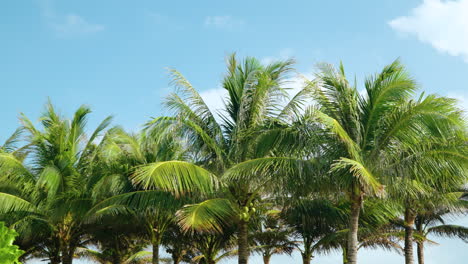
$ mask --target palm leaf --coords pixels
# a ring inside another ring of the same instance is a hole
[[[134,183],[141,186],[146,189],[160,189],[166,191],[172,192],[177,196],[190,192],[197,191],[204,193],[209,193],[216,189],[219,184],[217,178],[211,173],[205,169],[188,162],[180,161],[165,161],[163,162],[157,162],[142,166],[138,168],[132,177]]]
[[[197,204],[191,204],[185,206],[177,212],[178,221],[183,230],[188,231],[195,231],[222,232],[224,226],[232,222],[236,212],[229,200],[220,198],[210,199]]]

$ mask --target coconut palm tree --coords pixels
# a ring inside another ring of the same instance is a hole
[[[442,204],[449,204],[452,199],[458,200],[460,195],[458,191],[462,190],[468,179],[466,168],[468,156],[466,141],[466,125],[461,110],[456,107],[455,100],[447,98],[431,96],[414,101],[407,102],[402,108],[410,108],[423,109],[424,113],[419,120],[417,129],[419,132],[411,136],[405,135],[405,140],[400,143],[398,149],[393,149],[393,155],[388,156],[390,165],[387,171],[388,179],[388,193],[395,201],[399,201],[404,207],[405,247],[405,261],[410,264],[414,263],[414,255],[413,251],[415,223],[418,213],[423,213],[432,208],[436,209]],[[402,118],[398,112],[394,118]]]
[[[191,245],[192,239],[190,234],[183,232],[178,224],[174,222],[170,226],[164,234],[163,238],[162,243],[165,248],[167,253],[171,256],[173,264],[178,264],[184,262],[189,262],[196,256],[195,251],[192,244]]]
[[[215,233],[211,232],[192,232],[190,236],[191,244],[195,250],[196,254],[191,261],[195,263],[206,264],[215,264],[224,259],[231,257],[237,253],[237,250],[235,249],[236,241],[234,235],[235,230],[232,226],[223,228],[222,232]]]
[[[166,230],[173,224],[176,211],[182,207],[186,201],[164,190],[150,190],[146,191],[139,185],[134,182],[134,173],[137,168],[150,164],[166,164],[183,158],[183,153],[180,148],[180,142],[169,140],[161,140],[153,135],[149,135],[144,131],[135,135],[127,133],[118,126],[109,130],[104,139],[99,151],[102,162],[101,167],[103,176],[95,185],[96,194],[106,196],[90,211],[91,218],[99,219],[106,216],[123,217],[128,217],[135,219],[134,224],[138,223],[152,246],[152,263],[159,263],[159,249]],[[166,171],[170,177],[170,172]]]
[[[428,238],[429,235],[439,237],[458,238],[468,243],[468,228],[463,226],[454,225],[446,223],[449,220],[453,220],[461,216],[466,215],[468,207],[467,202],[459,199],[459,193],[438,194],[434,193],[430,202],[419,201],[416,215],[414,222],[414,228],[412,232],[413,238],[417,246],[417,258],[419,264],[424,264],[424,250],[425,244],[437,244],[436,242]],[[406,231],[407,224],[406,224],[404,219],[400,219],[395,222],[396,227]]]
[[[440,128],[441,133],[453,124],[464,127],[460,124],[459,113],[453,107],[453,101],[431,95],[425,97],[421,96],[419,100],[412,100],[417,87],[414,81],[408,74],[398,60],[383,68],[381,72],[366,79],[363,91],[359,92],[356,84],[351,84],[346,78],[343,64],[337,69],[325,63],[319,66],[320,71],[315,81],[318,82],[314,97],[318,108],[312,115],[323,128],[334,136],[339,147],[335,157],[336,161],[332,163],[330,184],[347,194],[350,205],[349,229],[347,241],[347,256],[349,264],[357,264],[358,234],[360,209],[366,197],[383,197],[386,193],[383,184],[385,176],[393,175],[395,179],[404,177],[396,167],[395,162],[401,158],[402,148],[406,149],[409,157],[413,157],[415,150],[410,150],[410,146],[422,145],[420,139],[425,139],[426,131],[434,131]],[[411,163],[406,168],[410,171]],[[429,161],[426,168],[430,169]]]
[[[295,237],[299,238],[301,243],[296,246],[301,253],[302,259],[304,264],[309,264],[312,259],[313,259],[317,243],[326,235],[339,230],[339,224],[344,223],[344,212],[338,207],[333,205],[332,201],[321,199],[301,199],[293,202],[286,206],[286,207],[282,213],[282,217],[289,225],[295,229]]]
[[[141,220],[131,216],[126,216],[120,215],[117,217],[109,215],[93,223],[92,227],[87,230],[86,241],[85,247],[81,247],[77,249],[76,257],[81,258],[88,258],[103,264],[130,264],[147,263],[151,261],[152,252],[144,250],[150,243],[143,231]]]
[[[285,224],[279,217],[279,212],[271,211],[263,217],[262,216],[259,224],[255,226],[256,231],[254,231],[252,236],[255,246],[255,250],[262,256],[264,264],[269,264],[272,256],[278,254],[286,254],[291,255],[298,244],[299,243],[293,240],[293,228]]]
[[[440,237],[458,238],[467,243],[468,243],[468,228],[463,226],[448,224],[444,218],[454,212],[447,210],[442,209],[437,211],[431,212],[419,213],[415,221],[415,233],[419,235],[423,239],[416,239],[417,248],[418,264],[424,264],[424,245],[426,241],[429,241],[428,236],[429,235]],[[466,212],[466,204],[465,206],[465,214]]]
[[[91,111],[88,107],[82,106],[76,111],[72,119],[65,119],[58,114],[50,102],[46,103],[46,111],[41,117],[42,130],[37,128],[24,114],[21,119],[26,136],[27,144],[31,157],[27,162],[12,153],[0,153],[0,169],[2,173],[2,185],[9,188],[4,188],[0,194],[0,212],[19,213],[18,221],[12,226],[29,226],[29,230],[42,227],[48,235],[44,240],[44,248],[48,249],[47,254],[51,262],[68,264],[72,263],[75,250],[80,244],[86,228],[84,217],[86,213],[92,206],[91,188],[87,188],[92,173],[95,151],[94,141],[107,126],[112,118],[107,118],[94,130],[88,139],[85,135],[85,128],[87,117]]]
[[[273,128],[280,130],[282,121],[299,111],[310,89],[305,89],[288,102],[284,84],[291,71],[292,61],[280,61],[264,66],[256,58],[248,58],[239,63],[233,54],[228,61],[228,71],[221,85],[226,90],[225,107],[218,117],[209,109],[200,95],[178,71],[171,70],[177,92],[170,95],[166,101],[166,106],[175,113],[175,117],[161,117],[153,120],[147,124],[148,133],[159,133],[163,131],[172,136],[177,134],[186,145],[193,164],[218,176],[224,187],[219,191],[218,198],[212,199],[185,207],[179,214],[181,226],[185,229],[195,229],[200,231],[210,229],[221,229],[223,220],[237,222],[238,254],[240,264],[247,263],[249,256],[248,228],[250,217],[260,194],[273,186],[278,187],[288,182],[287,178],[302,177],[313,174],[302,173],[306,168],[311,171],[312,165],[308,160],[281,156],[273,157],[271,150],[277,146],[275,141],[265,137],[260,140],[259,136]],[[141,168],[134,180],[145,183],[145,187],[151,187],[157,165],[153,164]],[[181,166],[176,177],[181,177],[187,170]]]

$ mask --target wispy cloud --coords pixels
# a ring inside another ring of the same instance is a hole
[[[457,101],[458,107],[459,107],[464,110],[464,111],[468,113],[468,93],[464,92],[465,93],[454,93],[452,92],[447,95],[447,96],[451,98],[457,99]]]
[[[224,103],[226,100],[228,96],[228,91],[223,88],[216,88],[207,90],[201,92],[200,95],[203,99],[210,110],[211,112],[215,114],[215,118],[219,121],[221,121],[221,119],[220,114],[224,114],[223,110],[224,108]]]
[[[285,48],[281,50],[280,50],[277,56],[268,56],[261,58],[262,65],[263,64],[269,64],[275,61],[280,60],[284,60],[293,58],[294,50],[290,48]]]
[[[242,27],[245,25],[245,21],[241,19],[230,16],[206,16],[204,22],[205,26],[220,29],[229,29],[227,30],[237,29]]]
[[[389,25],[395,30],[402,33],[416,36],[421,41],[429,44],[439,51],[454,56],[460,56],[468,63],[468,0],[449,1],[433,0],[424,0],[422,4],[413,9],[409,15],[399,17],[389,22]]]
[[[158,13],[150,12],[148,14],[149,19],[154,23],[160,26],[176,30],[181,30],[185,28],[184,24],[180,21],[172,17]]]
[[[100,24],[94,24],[89,22],[82,17],[74,14],[69,14],[64,17],[63,22],[55,23],[51,23],[51,27],[58,33],[61,35],[68,35],[66,36],[75,35],[80,35],[94,33],[102,31],[106,28]]]
[[[45,22],[58,36],[67,37],[85,35],[99,32],[105,29],[105,25],[90,22],[82,16],[75,14],[71,13],[63,15],[58,13],[55,9],[52,0],[44,0],[40,2],[41,14]]]

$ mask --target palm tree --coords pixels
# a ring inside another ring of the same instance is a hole
[[[441,210],[439,211],[431,212],[427,212],[423,214],[418,214],[415,221],[415,231],[418,235],[422,236],[422,240],[417,240],[417,248],[418,264],[424,264],[424,243],[428,240],[427,236],[430,235],[442,237],[457,238],[461,239],[468,244],[468,228],[463,226],[447,224],[443,218],[445,216],[451,213],[449,210]]]
[[[141,220],[131,216],[127,217],[119,215],[121,217],[109,216],[103,217],[100,222],[95,222],[87,231],[85,247],[81,247],[77,249],[76,257],[92,259],[103,264],[130,264],[147,263],[151,260],[152,252],[144,250],[150,242],[146,238],[142,228]],[[91,249],[93,247],[96,249]]]
[[[106,118],[91,135],[88,140],[85,136],[85,125],[90,109],[84,106],[77,109],[72,120],[65,119],[58,115],[50,102],[46,106],[46,111],[40,119],[44,130],[38,130],[26,116],[21,117],[23,128],[27,134],[27,145],[31,160],[26,161],[12,153],[0,153],[0,169],[3,173],[1,182],[3,187],[0,193],[0,212],[18,213],[17,222],[12,225],[30,229],[46,229],[43,233],[47,234],[41,247],[47,250],[46,254],[52,263],[72,264],[75,250],[80,244],[86,228],[84,217],[92,205],[91,189],[87,187],[91,176],[95,153],[94,141],[110,122],[111,118]]]
[[[415,121],[418,133],[411,135],[404,135],[405,141],[402,141],[398,148],[393,149],[393,154],[388,156],[390,166],[387,171],[388,177],[388,192],[393,199],[400,202],[404,207],[405,251],[405,260],[407,264],[414,263],[413,250],[415,222],[419,213],[423,213],[430,208],[436,209],[448,199],[458,199],[460,193],[452,193],[462,190],[468,179],[466,172],[466,167],[468,156],[466,141],[466,125],[461,110],[456,107],[455,100],[447,98],[431,96],[403,104],[400,110],[396,111],[395,119],[405,118],[403,113],[409,109],[414,112],[421,112]]]
[[[238,252],[234,248],[236,243],[234,235],[235,230],[232,226],[223,228],[222,232],[215,233],[211,232],[192,232],[190,236],[191,244],[198,254],[192,258],[192,262],[203,264],[215,264],[224,259],[233,256]]]
[[[259,135],[274,128],[279,130],[281,121],[287,119],[299,110],[307,96],[307,88],[288,102],[284,82],[291,70],[292,61],[280,61],[264,66],[256,58],[248,58],[240,64],[232,54],[228,61],[228,72],[223,81],[222,86],[228,93],[223,111],[219,118],[212,113],[199,94],[183,76],[175,70],[171,70],[178,93],[171,94],[166,101],[166,106],[175,113],[175,117],[160,117],[149,122],[147,126],[148,133],[160,133],[164,131],[170,135],[180,135],[181,140],[186,143],[189,155],[200,170],[206,170],[219,177],[224,186],[219,193],[218,198],[207,200],[201,203],[187,206],[179,213],[181,225],[186,229],[206,230],[211,229],[221,229],[223,220],[237,222],[238,254],[240,264],[247,264],[249,256],[248,227],[251,213],[260,193],[265,192],[267,187],[278,186],[288,182],[287,177],[297,177],[301,167],[312,168],[308,161],[287,157],[272,157],[270,152],[277,144],[268,138],[259,139]],[[147,187],[152,186],[152,180],[155,176],[156,165],[148,165],[140,169],[135,179],[140,182],[145,182]],[[186,170],[182,162],[176,177],[182,177]]]
[[[108,131],[99,150],[102,161],[103,177],[96,184],[96,193],[105,196],[91,211],[92,218],[100,218],[111,215],[119,217],[132,217],[138,223],[152,246],[152,263],[159,263],[159,251],[165,231],[174,223],[175,212],[183,206],[186,201],[175,196],[171,193],[163,190],[150,190],[146,191],[139,185],[134,183],[135,170],[145,165],[152,164],[167,164],[183,158],[179,142],[170,140],[160,140],[157,136],[149,135],[143,131],[135,136],[128,133],[116,126]],[[164,169],[170,178],[171,172]],[[108,190],[107,195],[103,190]]]
[[[132,240],[128,238],[120,236],[114,236],[107,233],[105,237],[102,238],[101,242],[97,244],[99,246],[99,250],[94,250],[87,248],[77,248],[76,257],[89,259],[102,264],[145,264],[151,261],[152,252],[143,250],[146,243],[136,240]]]
[[[344,212],[338,207],[334,205],[331,201],[322,199],[299,199],[286,206],[285,210],[282,212],[282,216],[289,225],[295,229],[295,235],[301,239],[301,245],[296,246],[301,253],[303,264],[309,264],[313,257],[317,247],[316,244],[326,235],[339,230],[339,225],[344,222]]]
[[[379,74],[366,79],[364,89],[360,94],[355,84],[351,85],[346,78],[343,64],[337,69],[327,64],[319,65],[320,72],[317,76],[318,85],[314,96],[318,109],[312,112],[312,116],[330,133],[335,136],[338,147],[334,148],[336,161],[332,164],[330,181],[332,185],[345,193],[350,203],[349,231],[347,241],[347,256],[349,264],[357,264],[358,234],[360,209],[366,197],[381,197],[385,195],[385,189],[382,183],[388,175],[393,175],[395,179],[402,177],[395,165],[401,157],[401,150],[406,147],[409,157],[413,157],[414,151],[407,147],[420,145],[422,139],[428,140],[425,136],[427,131],[433,131],[440,127],[442,133],[449,124],[460,122],[450,100],[431,95],[415,101],[411,100],[417,87],[413,79],[409,77],[404,67],[397,61],[385,67]],[[410,171],[411,163],[406,168]]]
[[[446,194],[434,194],[430,202],[419,201],[417,214],[414,221],[414,225],[412,233],[413,239],[416,243],[417,247],[417,256],[419,264],[424,264],[424,246],[426,243],[437,244],[436,242],[429,239],[428,235],[440,237],[458,238],[468,243],[468,228],[462,226],[447,224],[447,220],[452,220],[460,216],[466,215],[468,206],[467,202],[459,199],[459,193],[450,193]],[[406,230],[406,227],[404,219],[400,219],[394,224],[399,228]]]
[[[183,232],[178,224],[174,222],[170,225],[168,229],[164,234],[162,242],[163,246],[166,248],[166,252],[171,255],[172,261],[173,264],[178,264],[182,262],[189,262],[196,256],[194,250],[192,243],[191,245],[192,239],[190,234]]]
[[[286,254],[291,255],[294,250],[298,244],[297,242],[292,240],[293,236],[293,228],[288,226],[280,219],[278,214],[273,211],[268,214],[261,220],[252,236],[253,240],[255,244],[255,251],[259,252],[262,256],[264,264],[269,264],[272,256],[276,254]]]

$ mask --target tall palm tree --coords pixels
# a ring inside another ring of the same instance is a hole
[[[166,101],[166,106],[175,113],[175,117],[160,117],[149,122],[147,126],[148,133],[159,133],[163,131],[171,135],[179,135],[186,144],[193,163],[219,177],[224,186],[219,193],[218,198],[185,207],[179,214],[182,226],[186,229],[192,228],[197,230],[220,229],[222,220],[236,221],[238,228],[238,260],[240,264],[247,264],[249,256],[248,228],[251,212],[260,194],[273,185],[278,187],[287,182],[286,177],[299,177],[303,167],[312,168],[308,161],[287,157],[273,157],[271,151],[277,143],[266,137],[258,138],[261,134],[274,128],[279,131],[282,121],[296,113],[303,104],[309,90],[305,89],[288,102],[285,84],[286,79],[290,76],[292,61],[280,61],[264,66],[255,58],[247,58],[242,62],[238,62],[234,54],[228,58],[228,71],[222,83],[228,95],[225,99],[225,106],[218,117],[209,109],[200,95],[180,73],[174,70],[171,71],[178,92],[171,94]],[[136,181],[145,182],[147,187],[151,186],[156,164],[140,168]],[[187,171],[181,166],[177,175],[180,177]],[[310,174],[302,173],[302,177]]]
[[[397,178],[403,178],[390,160],[397,161],[401,156],[401,149],[406,146],[414,146],[422,143],[417,139],[424,139],[425,132],[439,128],[443,130],[449,124],[458,122],[455,111],[448,100],[431,95],[415,101],[411,100],[417,87],[414,81],[399,62],[396,61],[386,67],[379,73],[366,79],[363,91],[359,92],[356,85],[349,82],[346,78],[343,64],[337,69],[327,64],[319,65],[320,72],[317,76],[318,85],[314,96],[318,108],[312,116],[330,133],[337,139],[338,146],[335,161],[332,165],[332,178],[330,182],[346,194],[350,203],[349,231],[347,241],[347,256],[349,264],[357,264],[357,259],[359,216],[362,205],[367,197],[383,197],[386,193],[383,184],[384,176],[393,175]],[[406,168],[410,171],[410,165]],[[413,152],[407,148],[408,152]]]
[[[389,195],[395,200],[400,202],[404,207],[405,251],[405,261],[409,264],[414,263],[414,255],[413,251],[415,223],[418,213],[423,213],[431,208],[435,210],[442,204],[447,204],[453,199],[458,200],[460,193],[452,193],[462,191],[468,179],[466,168],[468,157],[468,149],[466,143],[466,125],[461,110],[457,108],[455,100],[442,97],[428,96],[415,101],[411,101],[402,105],[403,111],[395,113],[395,119],[405,118],[402,113],[408,109],[415,109],[424,111],[415,123],[419,126],[415,127],[419,132],[410,136],[404,135],[405,139],[398,147],[393,149],[393,154],[388,156],[390,165],[387,171],[389,181],[387,181]]]
[[[0,169],[2,173],[2,185],[10,187],[0,192],[0,212],[16,212],[20,214],[19,220],[12,226],[21,225],[34,229],[36,225],[47,230],[44,234],[49,234],[44,239],[51,263],[58,263],[71,264],[75,250],[80,244],[86,228],[84,221],[85,214],[92,206],[91,188],[86,188],[91,177],[95,153],[94,141],[107,126],[112,118],[107,118],[94,130],[88,139],[85,135],[87,117],[91,111],[88,107],[82,106],[77,110],[71,120],[61,117],[49,101],[46,106],[46,111],[41,117],[42,130],[35,127],[31,121],[25,116],[21,117],[23,128],[27,134],[27,143],[30,154],[30,160],[25,161],[12,154],[0,154]]]

